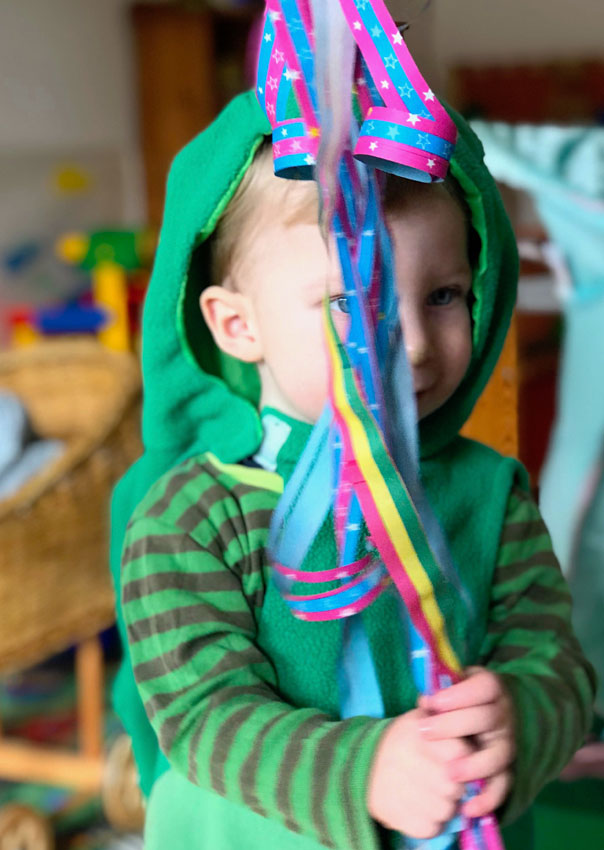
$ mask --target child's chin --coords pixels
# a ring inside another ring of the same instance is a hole
[[[431,412],[429,408],[429,401],[427,397],[427,393],[423,392],[415,393],[415,400],[416,404],[417,416],[418,422]]]
[[[428,391],[424,392],[416,393],[415,396],[418,422],[426,418],[438,409],[442,403],[434,398],[433,394]]]

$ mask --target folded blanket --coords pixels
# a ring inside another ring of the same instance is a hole
[[[34,433],[22,402],[16,395],[2,391],[0,395],[0,500],[15,494],[25,482],[36,475],[42,468],[64,452],[64,445],[61,441],[39,439]]]

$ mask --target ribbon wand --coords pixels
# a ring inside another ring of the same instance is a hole
[[[367,713],[383,717],[383,705],[360,612],[389,587],[395,586],[401,599],[401,620],[410,634],[413,673],[419,690],[430,693],[459,679],[462,668],[449,638],[439,602],[445,576],[447,591],[459,593],[459,604],[469,606],[441,532],[422,492],[418,474],[416,412],[401,338],[389,240],[380,207],[380,171],[389,171],[403,178],[434,182],[444,179],[457,136],[454,124],[420,75],[382,0],[334,0],[310,3],[306,0],[268,0],[259,64],[258,96],[272,124],[276,174],[297,179],[317,179],[322,192],[322,228],[334,233],[351,317],[350,334],[344,343],[337,336],[326,307],[325,330],[330,376],[329,404],[312,435],[274,515],[269,544],[277,586],[294,615],[304,620],[345,620],[339,679],[342,716]],[[439,838],[421,844],[434,849],[452,846],[459,828],[463,850],[497,850],[502,846],[492,817],[473,822],[457,821]],[[302,562],[330,512],[334,518],[340,563],[331,571],[305,571]],[[293,593],[293,583],[309,583],[332,582],[330,589],[307,594]],[[340,46],[339,78],[328,55],[334,29]],[[299,107],[300,118],[288,118],[287,103],[292,92]],[[354,88],[357,96],[360,122],[349,107]],[[413,840],[404,839],[405,847],[418,846]]]

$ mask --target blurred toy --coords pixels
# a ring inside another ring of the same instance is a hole
[[[154,242],[149,232],[106,230],[88,234],[74,233],[64,236],[57,245],[57,253],[67,263],[75,265],[91,274],[93,298],[96,306],[104,310],[108,318],[98,331],[99,341],[112,351],[128,351],[131,346],[128,306],[128,275],[145,267],[152,257]]]

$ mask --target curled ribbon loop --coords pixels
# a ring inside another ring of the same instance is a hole
[[[422,182],[433,182],[445,179],[457,138],[455,125],[420,73],[400,33],[382,0],[338,0],[357,44],[359,59],[356,86],[363,119],[354,155],[366,165]],[[320,134],[316,93],[311,17],[307,0],[268,0],[259,57],[257,91],[259,100],[273,128],[275,171],[278,175],[298,179],[312,179],[319,148]],[[287,119],[287,108],[292,88],[302,115],[296,122]]]

